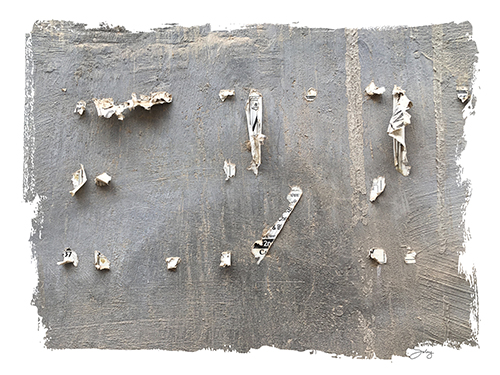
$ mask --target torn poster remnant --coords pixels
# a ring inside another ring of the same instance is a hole
[[[258,175],[258,169],[261,163],[261,146],[265,140],[266,136],[262,134],[262,94],[253,89],[249,93],[249,98],[246,104],[246,111],[247,123],[252,159],[251,165],[247,169],[253,171],[256,176]]]
[[[416,256],[418,254],[409,247],[407,249],[407,253],[405,256],[404,260],[406,264],[412,264],[416,263]]]
[[[460,86],[456,88],[458,98],[460,99],[462,103],[464,103],[469,99],[470,95],[468,88],[464,86]]]
[[[74,113],[79,113],[80,117],[85,112],[86,108],[86,102],[82,100],[78,101],[75,108]]]
[[[369,250],[369,257],[374,260],[378,262],[380,264],[384,264],[387,262],[387,258],[385,250],[380,248],[373,248]]]
[[[110,177],[107,173],[103,173],[99,175],[94,179],[96,185],[100,186],[104,186],[109,185],[109,183],[111,180],[111,175]]]
[[[220,96],[221,101],[225,101],[225,99],[229,96],[234,96],[235,94],[235,90],[222,89],[219,93],[219,98]]]
[[[69,248],[65,248],[63,255],[63,261],[59,262],[57,262],[57,265],[61,265],[68,264],[72,263],[75,268],[78,264],[78,257],[76,253]]]
[[[285,223],[302,195],[302,191],[299,186],[292,187],[290,192],[287,196],[287,200],[289,201],[289,206],[282,215],[270,229],[265,232],[260,240],[255,241],[252,247],[252,254],[258,259],[257,264],[259,264],[266,255],[274,242],[276,238],[282,229]]]
[[[389,136],[393,138],[393,148],[394,164],[397,170],[404,176],[408,176],[411,168],[408,164],[407,155],[407,151],[405,141],[405,129],[406,125],[410,124],[410,115],[407,111],[412,107],[412,103],[401,88],[395,85],[393,91],[393,112],[387,132],[388,132]]]
[[[375,201],[378,196],[383,192],[386,186],[385,179],[385,177],[381,176],[378,177],[373,179],[372,187],[370,193],[370,198],[369,198],[371,202]]]
[[[109,270],[110,268],[110,262],[103,254],[98,251],[95,251],[94,256],[95,254],[94,260],[94,264],[97,270]]]
[[[365,88],[365,92],[369,95],[371,96],[376,95],[380,95],[384,93],[385,91],[385,87],[380,87],[376,86],[376,85],[373,80],[372,80],[370,84]]]
[[[230,267],[231,265],[231,253],[229,252],[222,252],[221,254],[220,263],[220,267]]]
[[[139,106],[147,110],[150,110],[152,106],[157,104],[172,103],[172,95],[166,92],[155,92],[148,95],[140,95],[138,99],[135,93],[132,93],[132,99],[120,104],[115,105],[113,98],[93,99],[99,117],[110,118],[114,113],[120,121],[124,119],[123,111],[126,109],[132,110],[136,107]]]
[[[77,191],[84,185],[87,180],[87,179],[83,165],[81,165],[81,168],[74,173],[71,180],[73,184],[74,189],[69,192],[73,197]]]
[[[166,259],[167,269],[170,270],[175,270],[180,262],[181,261],[180,257],[169,257]]]
[[[317,90],[313,88],[309,88],[306,93],[305,97],[304,98],[308,101],[314,101],[317,96],[318,92]]]
[[[236,168],[235,164],[231,163],[231,161],[229,160],[225,160],[224,162],[224,166],[223,168],[226,175],[226,182],[230,178],[235,176]]]

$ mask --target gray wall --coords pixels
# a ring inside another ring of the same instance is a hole
[[[209,26],[164,28],[147,33],[129,33],[122,28],[91,30],[71,22],[37,22],[27,37],[27,110],[25,130],[25,200],[42,197],[40,213],[33,223],[33,251],[38,264],[39,284],[33,300],[47,329],[47,348],[84,348],[193,350],[229,348],[243,352],[266,345],[295,350],[315,349],[331,353],[387,358],[425,341],[477,344],[469,320],[476,290],[458,271],[458,256],[463,250],[464,230],[462,218],[469,185],[461,182],[457,160],[464,147],[462,104],[456,97],[456,85],[470,85],[477,53],[470,23],[380,29],[340,30],[293,28],[287,25],[261,25],[228,32],[211,32]],[[392,112],[392,87],[401,86],[413,103],[406,139],[411,173],[405,178],[393,168],[392,143],[386,131]],[[251,88],[263,94],[263,133],[268,137],[262,148],[262,163],[257,177],[247,169],[252,159],[244,144],[248,138],[244,107]],[[98,117],[91,99],[110,97],[121,104],[133,93],[145,94],[163,90],[173,94],[173,103],[126,112],[124,121]],[[254,241],[279,218],[287,206],[286,195],[294,184],[305,192],[267,256],[258,266],[250,250]],[[384,193],[372,204],[368,199],[372,178],[383,175],[388,183]],[[89,180],[72,198],[70,177],[83,163]],[[66,246],[79,253],[79,267],[57,265]],[[372,246],[386,249],[388,263],[379,266],[366,256]],[[97,271],[92,263],[97,249],[111,260],[111,271]],[[372,80],[388,90],[379,98],[370,98],[362,91]],[[236,176],[227,182],[222,167],[226,158],[237,164]],[[109,187],[97,187],[92,179],[104,171],[113,177]],[[183,259],[176,272],[168,271],[164,261],[167,256],[179,256]],[[233,267],[219,268],[221,251],[232,251]],[[416,265],[405,264],[406,245],[418,252]],[[218,98],[219,89],[235,89],[236,95],[223,102]],[[302,98],[309,87],[318,89],[318,97],[311,103]],[[77,101],[88,101],[84,116],[73,113]]]

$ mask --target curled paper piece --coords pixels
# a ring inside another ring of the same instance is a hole
[[[231,163],[230,160],[225,160],[224,162],[224,166],[223,168],[226,175],[226,182],[230,178],[235,176],[236,168],[235,164]]]
[[[372,80],[370,84],[365,88],[365,92],[369,95],[371,96],[376,95],[380,95],[384,93],[385,91],[385,87],[380,87],[376,86],[373,80]]]
[[[385,177],[381,176],[378,177],[374,179],[373,180],[372,187],[370,193],[370,198],[369,198],[371,202],[375,201],[378,196],[383,192],[386,186],[385,179]]]
[[[57,262],[57,265],[61,265],[68,264],[72,263],[75,268],[78,264],[78,257],[76,253],[69,248],[65,248],[63,255],[63,261],[59,262]]]
[[[409,248],[408,246],[407,250],[407,254],[405,256],[404,260],[406,264],[412,264],[416,263],[416,257],[417,253]]]
[[[108,185],[111,180],[111,176],[110,176],[106,173],[102,173],[94,179],[95,183],[99,186],[103,186]]]
[[[101,253],[99,251],[95,251],[94,256],[95,254],[94,266],[95,264],[96,269],[101,270],[109,270],[110,268],[110,263],[108,259]]]
[[[456,88],[458,98],[460,99],[462,103],[464,103],[468,100],[470,96],[468,88],[464,86],[460,86]]]
[[[393,113],[387,131],[389,136],[393,138],[393,148],[394,164],[397,170],[404,176],[408,176],[411,168],[408,164],[407,155],[407,151],[405,143],[405,129],[406,125],[410,124],[410,115],[407,111],[412,107],[412,103],[405,94],[405,91],[398,86],[394,86],[393,95]]]
[[[289,205],[287,209],[271,228],[265,232],[260,240],[255,241],[252,247],[252,254],[258,259],[257,264],[259,264],[266,255],[274,242],[276,238],[282,229],[285,223],[302,195],[302,190],[297,186],[292,187],[290,192],[287,196],[287,198]]]
[[[222,252],[221,254],[220,263],[220,267],[230,267],[231,265],[231,253],[229,252]]]
[[[380,264],[384,264],[387,262],[387,258],[385,250],[380,248],[373,248],[369,250],[369,257],[374,260],[378,262]]]
[[[70,193],[73,197],[77,191],[84,185],[87,180],[87,179],[83,165],[81,165],[81,168],[74,173],[71,180],[74,188]]]
[[[221,101],[225,101],[225,99],[229,96],[234,96],[235,94],[235,90],[222,89],[219,93],[219,98],[220,96]]]
[[[258,169],[261,163],[261,146],[265,140],[266,136],[262,134],[262,95],[253,88],[249,94],[249,98],[246,104],[246,111],[247,123],[252,160],[251,164],[248,168],[248,170],[252,170],[257,177],[258,173]]]
[[[123,110],[127,109],[131,110],[138,106],[150,111],[152,106],[157,104],[172,103],[172,95],[166,92],[155,92],[148,95],[140,95],[139,100],[134,92],[131,99],[121,104],[115,105],[112,98],[97,99],[93,99],[99,117],[110,118],[114,113],[119,120],[124,120]]]
[[[170,257],[166,258],[167,269],[170,270],[176,270],[177,267],[181,260],[180,257]]]
[[[305,97],[304,98],[308,101],[314,101],[317,96],[318,92],[315,88],[309,88],[306,93]]]
[[[86,102],[82,100],[81,100],[77,102],[76,107],[74,111],[74,113],[79,113],[80,117],[85,112],[86,108]]]

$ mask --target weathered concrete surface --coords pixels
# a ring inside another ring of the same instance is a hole
[[[39,284],[33,300],[47,329],[47,347],[187,350],[230,348],[243,352],[266,345],[295,350],[313,349],[332,353],[384,358],[400,354],[422,342],[477,343],[469,320],[477,290],[458,271],[458,255],[463,249],[464,230],[462,215],[468,192],[468,184],[461,183],[457,159],[464,147],[462,108],[455,91],[457,85],[470,85],[477,53],[470,23],[365,30],[338,30],[295,28],[283,25],[262,25],[229,32],[211,32],[209,26],[188,28],[174,27],[147,33],[130,33],[123,30],[87,30],[81,25],[64,22],[40,22],[27,37],[27,84],[25,200],[42,197],[39,216],[33,223],[33,251],[38,264]],[[401,86],[414,104],[406,137],[411,174],[405,178],[393,168],[392,141],[385,131],[392,114],[392,87]],[[248,137],[244,107],[251,88],[263,93],[264,143],[258,177],[246,169],[252,159],[244,144]],[[125,120],[98,118],[91,98],[112,97],[117,104],[129,99],[132,93],[145,94],[163,90],[172,94],[174,102],[125,113]],[[305,192],[266,258],[257,266],[250,247],[287,207],[286,195],[294,184]],[[72,198],[70,177],[82,163],[90,180]],[[368,202],[372,178],[385,175],[387,187],[374,203]],[[65,246],[78,252],[79,267],[56,265]],[[372,246],[386,249],[388,263],[378,266],[366,256]],[[111,271],[96,271],[93,262],[95,249],[103,252],[111,262]],[[372,80],[388,89],[381,97],[368,98],[363,90]],[[226,158],[237,165],[237,175],[226,182],[222,167]],[[97,187],[92,179],[104,171],[113,177],[109,187]],[[219,268],[220,252],[232,251],[232,267]],[[418,252],[415,265],[404,264],[406,245]],[[176,272],[167,271],[165,257],[182,257]],[[217,95],[221,89],[235,89],[236,95],[222,102]],[[303,97],[310,86],[318,90],[318,97],[309,103]],[[79,99],[88,102],[84,116],[73,113]]]

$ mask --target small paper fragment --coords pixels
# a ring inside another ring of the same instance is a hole
[[[166,258],[167,269],[170,270],[175,270],[180,262],[181,261],[180,257],[170,257]]]
[[[108,185],[111,180],[111,175],[110,177],[107,173],[103,173],[99,175],[94,179],[96,185],[100,186],[104,186]]]
[[[109,270],[110,268],[110,263],[108,259],[101,253],[99,251],[95,251],[94,256],[95,254],[94,266],[95,264],[96,269],[101,270]]]
[[[131,99],[121,104],[115,105],[113,98],[93,99],[99,117],[110,118],[113,114],[117,116],[118,120],[123,120],[124,117],[123,113],[125,109],[133,110],[135,107],[140,106],[146,110],[150,110],[152,106],[157,104],[172,103],[172,95],[166,92],[155,92],[148,95],[140,95],[138,99],[136,94],[132,92]]]
[[[226,175],[226,181],[230,179],[228,178],[234,177],[236,172],[236,168],[235,164],[231,163],[230,160],[225,160],[224,162],[224,166],[223,168]]]
[[[370,198],[369,198],[371,202],[375,201],[378,196],[383,192],[386,186],[385,179],[385,177],[381,176],[378,177],[373,179],[372,187],[370,193]]]
[[[266,137],[262,132],[262,94],[253,89],[249,93],[249,98],[246,104],[246,111],[247,123],[252,160],[251,164],[247,169],[253,171],[256,176],[258,175],[258,169],[261,163],[261,147]]]
[[[260,240],[255,241],[252,247],[252,254],[258,259],[256,264],[259,264],[266,255],[283,227],[298,201],[299,201],[302,195],[302,191],[299,186],[292,187],[290,193],[286,196],[289,203],[288,207],[282,215],[270,229],[265,232]]]
[[[61,262],[57,262],[57,265],[61,265],[68,264],[72,263],[75,268],[78,264],[78,257],[76,253],[69,248],[65,248],[63,255],[63,259]]]
[[[387,262],[387,258],[385,250],[380,248],[373,248],[369,250],[369,257],[374,260],[378,262],[380,264],[384,264]]]
[[[73,197],[77,191],[84,185],[87,180],[87,179],[83,165],[81,165],[81,168],[74,173],[71,180],[74,188],[70,193]]]
[[[223,89],[221,90],[220,90],[219,94],[220,100],[224,102],[227,97],[230,96],[234,96],[235,94],[235,90]]]
[[[316,89],[311,87],[311,88],[308,89],[305,96],[304,97],[306,100],[311,102],[315,100],[317,96],[318,92]]]
[[[384,93],[385,91],[385,87],[379,87],[375,84],[373,80],[372,80],[370,84],[365,88],[365,92],[369,95],[371,96],[376,95],[380,95]]]
[[[231,253],[229,252],[222,252],[221,254],[220,263],[220,267],[230,267],[231,265]]]
[[[465,86],[460,86],[456,88],[458,98],[460,99],[462,103],[464,103],[468,100],[470,96],[468,88]]]
[[[412,264],[416,263],[416,257],[417,253],[414,251],[410,249],[412,248],[407,248],[407,254],[406,254],[404,259],[406,264]]]
[[[86,108],[86,102],[82,100],[78,101],[75,108],[74,113],[79,113],[80,117],[85,112]]]
[[[405,128],[410,122],[411,115],[407,111],[412,107],[412,103],[401,88],[395,85],[393,91],[393,113],[387,131],[389,136],[393,138],[393,150],[394,164],[397,170],[404,176],[408,176],[411,168],[408,164],[407,155],[407,151],[405,141]]]

